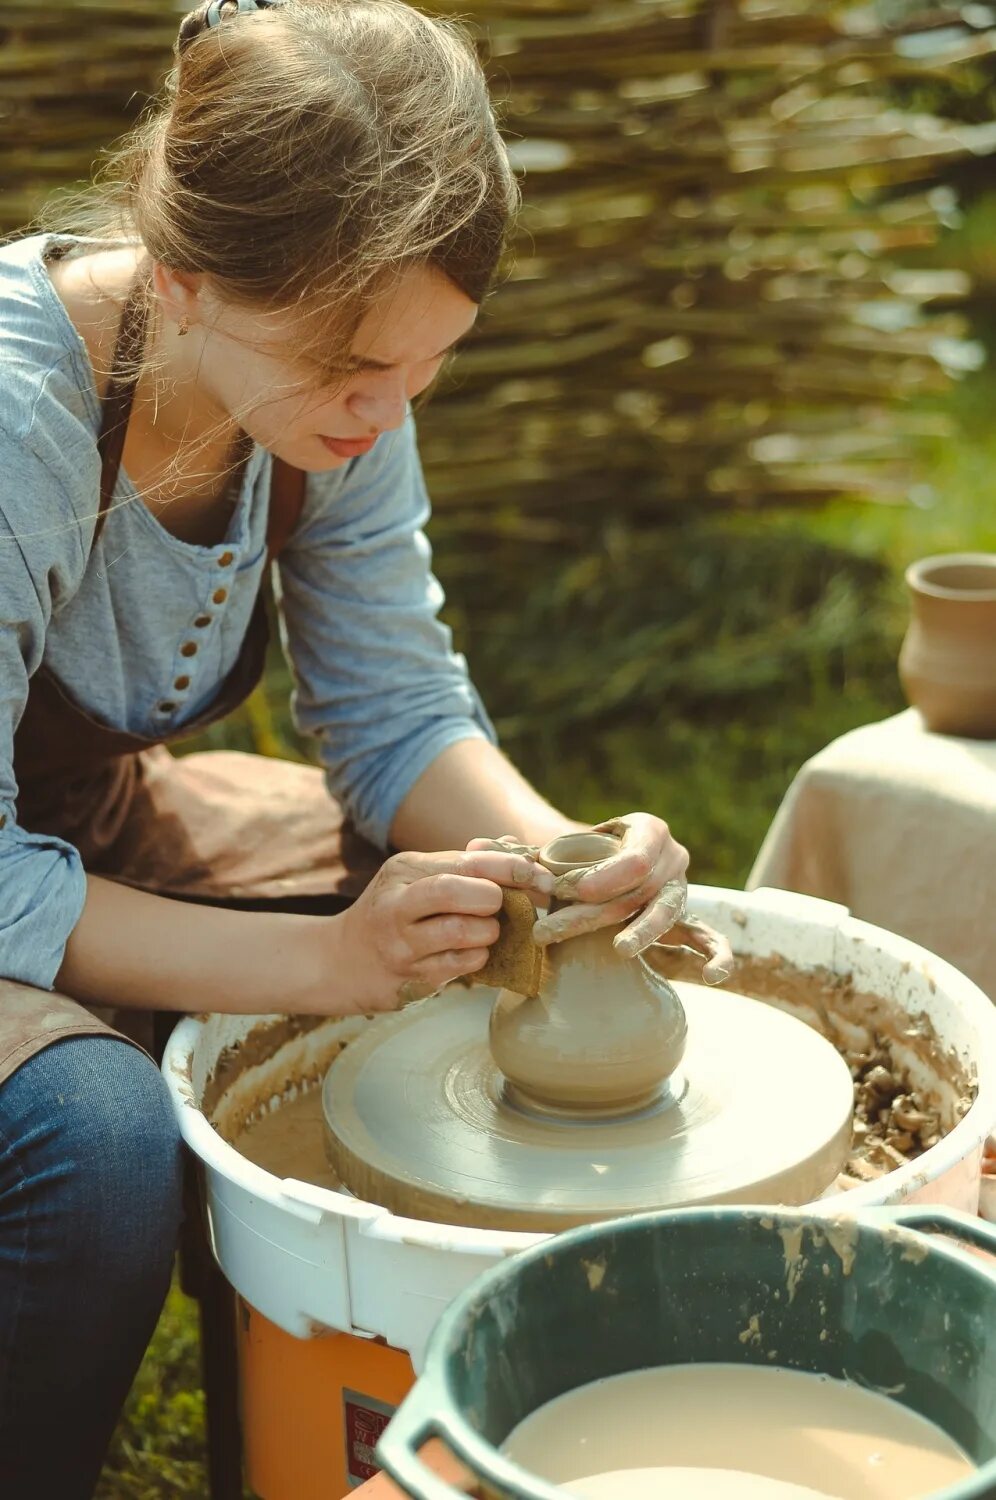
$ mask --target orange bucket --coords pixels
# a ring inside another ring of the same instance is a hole
[[[288,1334],[239,1299],[238,1335],[245,1480],[260,1500],[327,1500],[345,1495],[378,1472],[372,1453],[382,1431],[416,1379],[409,1355],[379,1340],[332,1332],[303,1340]]]

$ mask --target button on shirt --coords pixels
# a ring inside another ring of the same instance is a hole
[[[209,706],[239,653],[266,565],[266,535],[271,459],[257,446],[249,458],[227,536],[217,547],[197,546],[170,535],[139,498],[122,470],[102,535],[93,543],[99,488],[99,403],[88,355],[51,282],[42,256],[51,238],[38,235],[0,249],[0,737],[0,977],[51,988],[85,898],[85,875],[74,847],[18,826],[11,746],[33,674],[43,662],[88,713],[115,728],[152,739],[172,734]],[[396,811],[422,772],[451,744],[466,738],[493,738],[493,729],[438,613],[443,601],[423,529],[429,510],[410,416],[401,429],[382,436],[369,453],[328,474],[308,476],[303,514],[277,565],[282,634],[297,684],[292,707],[299,728],[315,735],[329,785],[365,836],[383,848]]]

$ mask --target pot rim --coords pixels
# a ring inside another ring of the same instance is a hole
[[[622,841],[619,835],[604,829],[592,828],[556,836],[540,849],[537,856],[538,862],[556,876],[595,867],[620,852]]]
[[[938,599],[978,602],[996,601],[996,553],[980,552],[955,552],[944,554],[937,554],[916,560],[906,568],[905,577],[908,586],[912,591]],[[946,586],[931,579],[930,575],[936,568],[979,567],[992,571],[992,587],[974,588],[961,588]]]

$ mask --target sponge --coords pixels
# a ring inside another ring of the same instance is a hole
[[[530,897],[523,891],[507,889],[503,893],[503,904],[498,916],[500,935],[491,948],[487,964],[469,977],[475,982],[511,990],[526,997],[535,997],[539,992],[543,952],[532,940],[532,929],[536,919],[536,912]]]

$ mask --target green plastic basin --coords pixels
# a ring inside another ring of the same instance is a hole
[[[817,1217],[805,1211],[726,1207],[653,1213],[580,1228],[540,1244],[487,1271],[445,1311],[431,1339],[422,1376],[380,1440],[378,1460],[406,1494],[417,1500],[453,1500],[457,1492],[422,1465],[417,1450],[429,1437],[440,1437],[474,1475],[484,1495],[511,1500],[562,1500],[564,1492],[501,1456],[500,1446],[521,1420],[562,1393],[606,1376],[675,1363],[723,1362],[788,1368],[846,1379],[890,1396],[940,1426],[980,1468],[969,1479],[942,1491],[946,1500],[996,1500],[996,1263],[976,1250],[996,1254],[996,1228],[942,1208],[873,1209],[852,1217]]]

